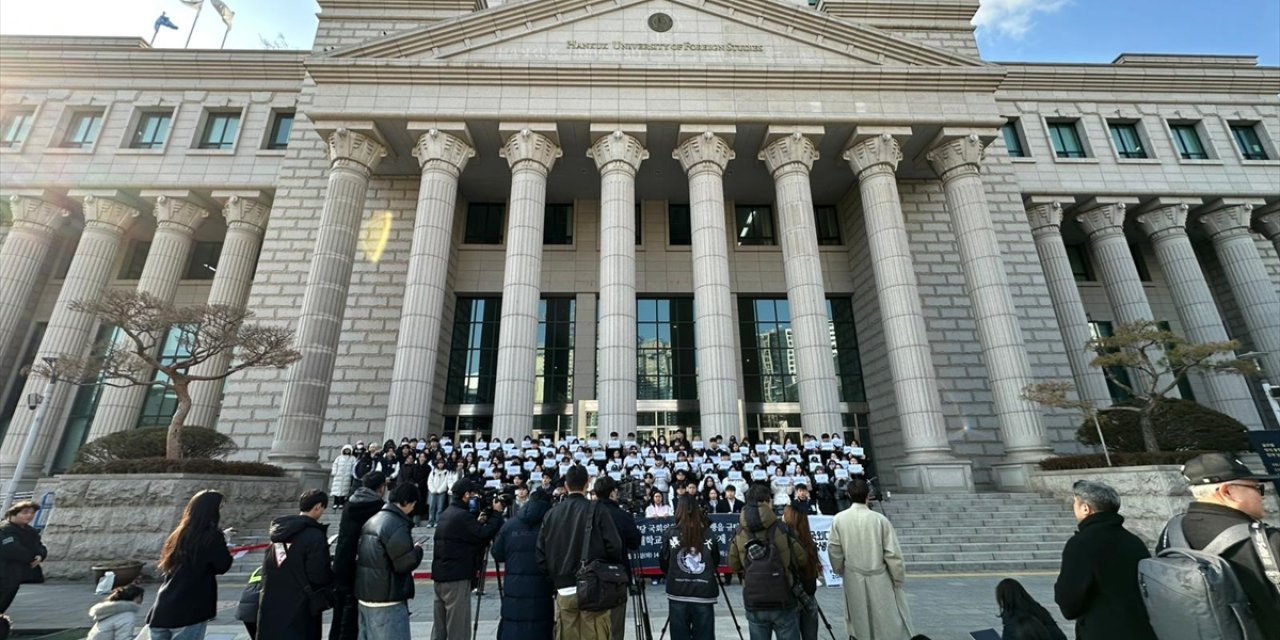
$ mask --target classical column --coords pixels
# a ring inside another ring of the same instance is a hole
[[[172,304],[179,282],[186,270],[194,233],[209,216],[209,211],[189,193],[173,195],[161,194],[156,196],[154,211],[156,227],[144,267],[137,284],[137,292],[149,294],[162,304]],[[110,387],[103,389],[88,438],[92,440],[116,432],[134,428],[149,388],[144,386]],[[159,335],[151,351],[155,356],[163,347],[167,336]],[[143,377],[150,378],[151,372],[146,372]]]
[[[420,135],[413,152],[421,167],[421,179],[389,397],[384,438],[395,439],[426,433],[431,413],[441,332],[459,177],[475,151],[466,139],[465,126],[459,125],[452,133],[436,128],[430,128]]]
[[[978,135],[971,134],[942,141],[925,154],[941,181],[981,346],[1005,453],[1002,464],[995,465],[997,484],[1003,488],[1027,488],[1031,466],[1053,453],[1037,406],[1022,397],[1023,389],[1033,381],[1016,307],[1013,302],[979,167],[985,149]]]
[[[531,431],[534,399],[538,317],[540,296],[546,186],[549,173],[562,152],[554,138],[555,126],[549,124],[538,127],[547,134],[524,128],[510,135],[499,154],[509,162],[512,175],[507,217],[506,252],[499,336],[499,346],[492,437],[520,439]]]
[[[1273,243],[1277,256],[1280,257],[1280,205],[1274,205],[1271,210],[1258,215],[1255,222],[1257,231]]]
[[[50,249],[54,244],[59,229],[70,216],[70,212],[49,198],[16,195],[9,198],[13,221],[11,228],[0,245],[0,355],[7,353],[17,337],[20,323],[34,297],[40,293],[37,289]]]
[[[85,226],[36,356],[36,362],[46,357],[81,356],[89,349],[98,323],[94,315],[71,309],[74,302],[95,300],[111,281],[116,273],[118,256],[126,233],[140,215],[127,196],[113,192],[110,196],[94,192],[84,196],[83,207]],[[54,397],[45,399],[49,406],[31,456],[32,466],[28,468],[28,477],[40,476],[49,463],[53,447],[62,439],[68,402],[76,388],[68,384],[55,385]],[[0,453],[0,478],[7,478],[12,474],[35,412],[23,402],[17,407]],[[23,389],[22,398],[42,392],[46,381],[31,375]]]
[[[802,425],[805,433],[812,435],[839,433],[842,428],[826,296],[819,253],[809,171],[820,156],[811,137],[819,139],[825,131],[822,127],[799,129],[770,127],[765,139],[775,138],[759,154],[775,180],[776,204],[791,320]]]
[[[974,488],[970,462],[956,459],[950,449],[914,267],[896,180],[896,168],[902,157],[900,140],[910,136],[910,129],[870,129],[858,128],[843,155],[858,178],[869,253],[875,278],[887,358],[893,384],[906,458],[896,469],[899,485],[907,490],[933,492],[972,492]]]
[[[1158,198],[1152,204],[1153,208],[1135,218],[1139,227],[1150,239],[1174,300],[1185,337],[1192,342],[1224,342],[1229,339],[1222,320],[1187,233],[1186,223],[1189,206],[1199,204],[1199,199]],[[1251,429],[1262,429],[1263,425],[1245,380],[1240,375],[1208,373],[1202,377],[1209,392],[1208,404],[1214,409],[1236,419]]]
[[[687,173],[689,183],[692,267],[693,271],[697,382],[702,438],[708,440],[716,436],[741,436],[738,412],[737,356],[735,345],[723,184],[723,176],[727,163],[735,157],[730,140],[737,131],[732,127],[681,126],[681,140],[672,154]]]
[[[635,257],[635,180],[639,165],[649,156],[641,140],[630,133],[618,128],[598,138],[587,153],[595,162],[601,174],[601,206],[599,303],[597,375],[598,421],[600,433],[616,432],[623,434],[634,432],[636,426],[637,373]],[[643,128],[632,128],[638,133]]]
[[[317,459],[334,366],[347,300],[355,253],[371,173],[386,153],[385,146],[369,135],[341,128],[328,135],[328,155],[331,162],[326,196],[322,209],[296,332],[296,348],[303,358],[288,369],[287,380],[280,403],[280,412],[268,461],[304,476],[320,470]]]
[[[1275,385],[1280,377],[1280,300],[1277,296],[1275,284],[1270,278],[1249,230],[1252,204],[1218,200],[1205,207],[1206,213],[1199,218],[1211,237],[1219,261],[1224,271],[1234,298],[1243,316],[1255,351],[1262,353],[1261,360],[1266,378]]]
[[[208,305],[222,305],[240,309],[245,307],[253,280],[263,235],[270,214],[271,202],[267,193],[256,191],[234,192],[214,192],[214,198],[225,199],[223,214],[227,227],[216,271],[207,299]],[[191,385],[192,409],[187,419],[187,424],[214,427],[219,416],[224,380],[197,382]],[[231,363],[232,353],[224,351],[192,368],[192,374],[197,376],[214,375],[226,372]]]
[[[1096,354],[1085,346],[1092,336],[1080,294],[1061,234],[1062,203],[1050,197],[1033,197],[1027,200],[1026,212],[1066,352],[1078,398],[1091,402],[1097,408],[1110,407],[1111,399],[1104,373],[1090,364]]]

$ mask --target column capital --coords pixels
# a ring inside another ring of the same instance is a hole
[[[499,152],[500,157],[505,158],[513,170],[519,163],[532,163],[541,169],[544,174],[549,173],[554,165],[556,159],[563,155],[563,151],[550,137],[528,128],[524,128],[510,135]]]
[[[12,195],[9,199],[13,220],[13,227],[20,229],[49,234],[55,233],[70,217],[70,211],[59,205],[39,197],[19,195]]]
[[[1025,206],[1025,212],[1033,234],[1048,233],[1059,233],[1063,217],[1063,204],[1059,200],[1041,203],[1029,202]]]
[[[1143,233],[1153,240],[1172,235],[1186,235],[1186,222],[1190,205],[1184,202],[1166,204],[1158,206],[1137,216],[1136,221]]]
[[[265,195],[259,196],[250,196],[234,194],[227,198],[222,210],[224,218],[229,229],[241,228],[260,234],[264,231],[268,221],[272,202]]]
[[[333,168],[343,167],[361,170],[370,174],[387,154],[387,148],[373,136],[340,127],[328,135],[327,140],[328,157]]]
[[[1267,238],[1273,241],[1280,240],[1280,209],[1264,213],[1256,218],[1255,225],[1256,230]]]
[[[1117,233],[1123,235],[1123,227],[1128,207],[1139,202],[1136,198],[1093,198],[1081,205],[1075,212],[1075,216],[1088,236],[1092,237],[1096,235]]]
[[[686,173],[692,173],[696,170],[712,170],[718,173],[723,173],[729,161],[737,157],[731,145],[724,137],[709,129],[699,134],[689,137],[677,146],[673,153],[673,158],[678,160]]]
[[[645,149],[641,140],[621,129],[616,129],[608,134],[598,138],[586,152],[587,157],[592,158],[601,173],[605,173],[607,168],[611,170],[622,170],[634,175],[643,161],[649,158],[649,152]]]
[[[820,155],[813,141],[801,131],[797,130],[776,139],[763,148],[758,155],[758,159],[764,161],[768,169],[775,177],[779,174],[786,171],[798,171],[808,175]]]
[[[210,215],[209,209],[189,198],[166,195],[160,195],[155,199],[154,214],[158,228],[165,228],[193,234]]]
[[[971,133],[966,136],[950,139],[937,144],[928,151],[925,157],[937,174],[944,179],[955,170],[968,170],[976,173],[985,155],[985,146],[977,133]]]
[[[430,128],[419,136],[412,152],[424,172],[429,166],[442,168],[456,175],[460,175],[471,158],[476,155],[476,151],[466,140],[436,128]]]
[[[1199,222],[1204,225],[1211,237],[1215,239],[1241,235],[1248,235],[1254,205],[1249,203],[1227,204],[1210,210],[1199,217]]]
[[[87,227],[95,227],[122,234],[128,231],[141,215],[141,211],[130,203],[120,199],[96,194],[85,194],[83,198],[83,214]]]
[[[864,173],[872,171],[884,171],[890,173],[896,173],[896,169],[903,156],[900,143],[896,137],[886,132],[879,135],[867,138],[850,146],[844,152],[842,156],[849,164],[854,173],[860,178]]]

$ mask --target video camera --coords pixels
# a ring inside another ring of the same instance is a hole
[[[629,513],[644,513],[648,503],[648,489],[642,480],[632,477],[628,477],[618,484],[618,504],[625,511]]]

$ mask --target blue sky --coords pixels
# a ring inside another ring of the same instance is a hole
[[[1280,0],[984,0],[976,22],[984,58],[995,61],[1110,62],[1119,52],[1256,54],[1264,65],[1280,65]],[[176,0],[0,0],[0,33],[135,36],[150,39],[155,18],[164,10],[181,29],[162,29],[154,45],[158,47],[182,47],[196,13]],[[262,48],[261,38],[275,40],[280,33],[292,48],[309,48],[314,32],[318,7],[313,0],[224,0],[236,13],[226,48]],[[224,25],[212,8],[207,5],[193,33],[191,47],[216,48],[224,35]]]

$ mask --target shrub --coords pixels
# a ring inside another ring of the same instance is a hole
[[[1231,417],[1185,399],[1164,399],[1159,400],[1152,418],[1157,442],[1162,452],[1205,451],[1238,451],[1250,449],[1246,426]],[[1112,452],[1141,452],[1145,450],[1137,413],[1133,411],[1107,409],[1099,412],[1098,418],[1106,439],[1108,450]],[[1093,421],[1086,419],[1077,431],[1077,438],[1081,443],[1094,446],[1100,445]],[[1128,400],[1117,404],[1127,406],[1137,406],[1138,400]]]
[[[1207,451],[1173,451],[1151,452],[1119,452],[1110,454],[1113,467],[1159,465],[1179,465]],[[1085,454],[1079,455],[1053,457],[1042,460],[1039,464],[1041,469],[1048,471],[1063,470],[1107,468],[1106,460],[1102,454]]]
[[[103,463],[115,461],[165,457],[168,427],[156,427],[129,430],[111,434],[85,444],[77,454],[76,463]],[[231,438],[213,429],[197,426],[184,426],[181,431],[182,455],[183,459],[222,459],[239,449]]]
[[[278,467],[264,463],[188,458],[174,460],[161,457],[118,460],[92,463],[88,462],[77,462],[66,473],[72,475],[184,473],[218,475],[269,477],[283,477],[286,471]]]

